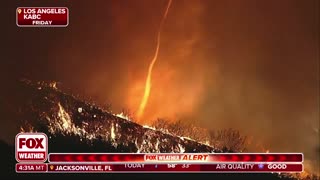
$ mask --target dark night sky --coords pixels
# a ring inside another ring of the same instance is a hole
[[[228,0],[173,0],[162,34],[159,56],[153,74],[151,95],[145,113],[146,120],[162,117],[173,120],[179,118],[192,119],[196,118],[199,125],[210,129],[235,128],[246,134],[258,139],[260,143],[274,151],[303,151],[307,157],[314,157],[317,153],[316,148],[319,144],[319,51],[318,0],[244,0],[240,1]],[[75,93],[89,96],[99,103],[111,102],[116,112],[125,107],[134,112],[138,106],[143,90],[143,85],[149,63],[154,52],[156,31],[167,1],[130,0],[114,1],[46,1],[32,0],[34,1],[9,1],[1,9],[2,35],[1,42],[4,43],[1,54],[1,81],[5,84],[23,77],[33,80],[54,80],[60,82]],[[15,9],[19,6],[67,6],[70,10],[70,25],[66,28],[18,28],[15,23]],[[1,131],[1,137],[8,137],[8,131]]]

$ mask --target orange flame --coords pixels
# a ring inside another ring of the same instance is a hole
[[[157,36],[157,43],[154,56],[149,66],[148,71],[147,78],[145,84],[144,94],[142,99],[138,110],[137,115],[138,120],[139,120],[143,113],[149,97],[151,88],[151,77],[153,68],[158,56],[160,44],[161,34],[161,29],[166,18],[171,4],[172,0],[169,0],[166,10],[163,16],[160,24],[159,29]]]

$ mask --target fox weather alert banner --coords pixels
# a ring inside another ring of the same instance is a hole
[[[271,172],[297,173],[303,171],[303,153],[144,153],[60,153],[48,152],[48,137],[43,133],[21,133],[16,136],[15,144],[17,165],[16,163],[16,173],[68,173],[83,172],[102,173],[107,172],[122,173],[126,172],[135,173],[157,173],[161,172],[170,173],[179,173],[183,172],[198,173],[219,173],[217,172],[231,173],[235,172],[240,173],[273,173]]]

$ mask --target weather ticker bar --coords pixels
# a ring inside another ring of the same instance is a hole
[[[90,163],[99,162],[106,162],[115,164],[118,163],[169,163],[187,163],[194,164],[192,163],[200,164],[226,162],[282,162],[299,163],[303,162],[303,153],[160,153],[156,154],[150,153],[145,154],[135,153],[119,153],[115,154],[111,153],[49,153],[49,162],[61,162],[65,163],[78,162],[92,162]]]
[[[123,173],[127,172],[132,173],[179,173],[183,172],[196,173],[216,173],[214,172],[235,173],[295,173],[303,171],[303,153],[48,153],[48,138],[46,134],[42,133],[20,133],[16,135],[15,144],[15,157],[18,162],[15,167],[17,173],[74,173],[78,172],[95,173]]]
[[[232,173],[272,173],[270,172],[279,173],[297,173],[303,171],[303,164],[275,163],[262,163],[258,164],[252,163],[229,163],[207,164],[103,164],[99,163],[93,164],[56,164],[58,163],[50,164],[39,164],[21,163],[17,163],[16,166],[16,172],[21,173],[82,173],[123,173],[125,172],[130,173],[170,173],[181,173],[185,172],[192,173]]]

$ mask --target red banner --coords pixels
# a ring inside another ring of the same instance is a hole
[[[68,26],[69,22],[69,12],[68,8],[64,7],[18,7],[16,11],[16,22],[17,26],[22,27],[64,27]]]
[[[188,153],[182,154],[174,153],[168,154],[164,153],[156,154],[149,154],[127,153],[114,154],[104,153],[49,153],[49,162],[100,162],[119,163],[123,162],[130,163],[166,163],[170,162],[179,163],[201,163],[224,162],[303,162],[303,154],[299,153],[286,153],[284,154],[274,153],[216,153],[208,154],[210,153]]]
[[[208,173],[221,172],[237,172],[248,173],[259,172],[263,173],[278,172],[284,172],[288,173],[295,172],[303,172],[303,165],[301,164],[270,163],[264,163],[260,164],[254,163],[221,163],[217,164],[41,164],[16,164],[16,171],[21,173],[36,172],[58,172],[62,173],[81,172],[94,172],[98,173],[111,172],[133,172],[140,173],[146,172],[150,173],[155,172],[155,173],[160,172],[178,172],[190,172],[199,173],[204,172]]]

